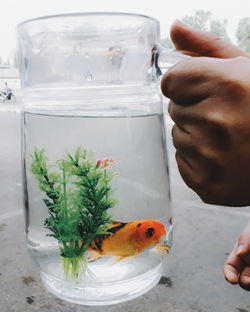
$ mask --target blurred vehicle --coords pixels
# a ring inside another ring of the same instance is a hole
[[[15,97],[13,92],[8,86],[6,82],[5,85],[3,89],[1,90],[0,91],[0,102],[10,102],[14,103],[15,101]]]

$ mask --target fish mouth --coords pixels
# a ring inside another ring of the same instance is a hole
[[[148,250],[153,249],[159,245],[166,245],[166,236],[165,234],[162,238],[155,243],[150,246],[147,248],[145,249]]]

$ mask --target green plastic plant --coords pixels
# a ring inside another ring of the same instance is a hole
[[[63,159],[56,162],[53,166],[48,164],[48,160],[43,149],[35,149],[32,159],[33,159],[31,170],[38,182],[40,190],[47,195],[43,200],[48,209],[49,216],[44,220],[44,226],[52,232],[48,235],[57,239],[59,243],[62,262],[66,279],[71,279],[77,281],[81,280],[86,268],[86,253],[91,242],[96,239],[111,234],[108,231],[110,224],[113,222],[108,210],[115,205],[115,200],[111,198],[112,193],[110,182],[114,174],[107,168],[113,164],[113,160],[109,159],[95,161],[92,155],[79,146],[73,155],[68,153]]]

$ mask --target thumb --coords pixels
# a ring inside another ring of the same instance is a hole
[[[177,20],[172,24],[170,31],[170,35],[173,42],[177,50],[183,51],[183,53],[194,56],[205,56],[221,58],[232,58],[242,56],[250,58],[250,55],[230,43],[226,43],[221,39],[211,33],[207,32],[199,31],[192,28],[181,21]]]

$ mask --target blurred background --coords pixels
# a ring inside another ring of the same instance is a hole
[[[218,36],[239,46],[247,51],[250,51],[250,18],[248,15],[250,5],[248,0],[240,0],[231,2],[214,0],[206,1],[199,0],[185,1],[180,0],[170,1],[157,0],[153,1],[139,1],[129,0],[123,1],[111,0],[101,1],[95,0],[89,1],[73,0],[69,1],[49,0],[38,1],[26,0],[21,1],[11,0],[6,1],[1,1],[0,10],[0,90],[10,88],[14,94],[19,94],[20,83],[17,69],[17,64],[15,44],[15,28],[17,24],[25,20],[41,16],[65,13],[99,11],[107,11],[137,13],[152,16],[159,20],[161,24],[161,44],[169,48],[173,46],[169,37],[169,28],[175,19],[179,19],[198,29],[210,31]]]
[[[20,114],[21,92],[15,52],[15,26],[24,20],[46,15],[77,12],[106,11],[136,13],[152,16],[161,22],[161,44],[167,47],[173,47],[168,32],[174,20],[179,19],[198,29],[210,31],[223,38],[250,52],[250,0],[226,1],[211,0],[207,1],[197,0],[186,1],[182,0],[169,1],[165,0],[143,1],[129,0],[123,1],[107,0],[103,1],[93,0],[89,1],[75,0],[66,1],[48,0],[39,1],[29,0],[2,0],[0,6],[0,200],[0,298],[1,312],[21,312],[25,311],[54,312],[78,311],[95,312],[105,311],[107,308],[99,307],[83,307],[63,302],[47,293],[41,285],[38,273],[26,253],[24,239],[24,222],[22,212],[22,197],[20,159]],[[250,208],[231,208],[203,204],[196,194],[186,187],[179,175],[174,158],[174,150],[170,135],[172,123],[166,115],[169,158],[175,229],[173,250],[167,258],[164,274],[158,286],[147,294],[133,301],[108,308],[111,312],[212,312],[250,312],[250,298],[248,293],[237,286],[231,286],[224,281],[223,272],[223,265],[242,229],[250,218]]]

